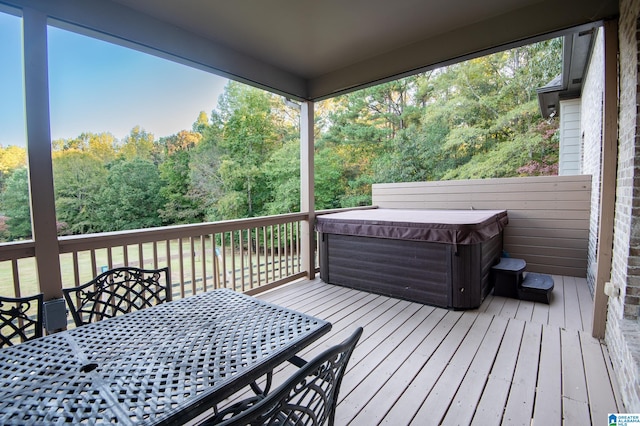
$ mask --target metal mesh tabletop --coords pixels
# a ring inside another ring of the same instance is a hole
[[[52,335],[0,350],[0,424],[82,423],[165,424],[183,421],[198,414],[264,374],[328,331],[331,326],[328,322],[227,290],[217,290]]]

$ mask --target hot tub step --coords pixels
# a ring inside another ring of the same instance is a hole
[[[553,278],[548,275],[536,273],[527,273],[518,291],[518,299],[550,304],[551,293],[554,287]]]
[[[491,268],[492,279],[494,284],[494,295],[499,296],[515,298],[518,298],[518,288],[523,280],[523,273],[526,267],[526,263],[523,259],[509,258],[501,258],[499,263],[495,265]]]

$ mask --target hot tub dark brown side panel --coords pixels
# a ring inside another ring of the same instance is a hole
[[[501,213],[496,216],[500,221],[499,232],[489,219],[488,223],[492,228],[491,235],[487,235],[482,226],[472,225],[479,229],[472,237],[482,241],[469,244],[409,240],[393,238],[384,238],[368,235],[346,235],[339,232],[319,232],[320,246],[320,276],[325,282],[441,307],[457,309],[469,309],[479,307],[491,289],[489,278],[490,268],[499,260],[502,250],[502,228],[507,216]],[[374,220],[365,222],[369,231],[384,227],[394,233],[387,220],[379,220],[380,215],[388,216],[390,212],[366,212],[370,217],[375,214]],[[438,229],[439,225],[437,221],[434,225],[418,223],[414,226]],[[336,215],[328,215],[327,219],[334,219],[332,224],[341,225],[335,222]],[[442,227],[456,228],[446,223]],[[344,215],[336,217],[343,220]],[[441,218],[442,212],[436,214]]]

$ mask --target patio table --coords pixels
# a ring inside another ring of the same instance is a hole
[[[330,330],[329,322],[228,290],[216,290],[40,338],[0,350],[0,424],[41,424],[61,422],[92,424],[100,423],[139,424],[179,424],[200,414],[292,357],[303,348]]]

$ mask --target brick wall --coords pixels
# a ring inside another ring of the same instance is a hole
[[[640,209],[640,174],[636,170],[635,158],[638,154],[638,60],[640,0],[620,0],[619,38],[619,76],[618,159],[614,235],[613,259],[611,281],[621,287],[621,297],[610,297],[607,317],[606,340],[627,412],[640,412],[640,328],[638,324],[638,308],[640,300]]]
[[[581,121],[580,125],[582,146],[581,172],[592,176],[590,225],[587,266],[587,282],[593,296],[595,281],[597,254],[597,244],[599,221],[602,144],[602,126],[604,79],[604,36],[602,28],[597,30],[593,51],[589,63],[589,67],[583,86],[581,101]]]

